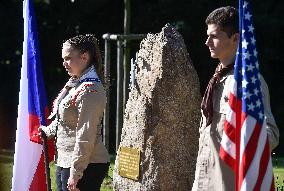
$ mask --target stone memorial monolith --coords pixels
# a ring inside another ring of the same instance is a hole
[[[181,35],[171,25],[167,24],[159,34],[148,34],[146,38],[141,42],[139,51],[137,55],[137,63],[135,73],[135,84],[131,89],[126,106],[120,145],[117,153],[113,176],[113,189],[119,191],[187,191],[191,189],[194,180],[195,166],[198,149],[200,110],[200,101],[201,101],[198,76],[189,57],[185,44]],[[120,152],[122,148],[133,149],[134,155]],[[135,175],[127,177],[127,171],[136,168]],[[139,164],[135,167],[136,156],[134,156],[139,150]],[[123,176],[122,171],[126,172]]]

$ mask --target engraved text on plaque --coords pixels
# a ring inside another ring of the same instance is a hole
[[[119,175],[130,179],[137,180],[139,179],[139,174],[140,154],[140,150],[138,149],[126,147],[120,147],[119,153],[119,157],[118,170]]]

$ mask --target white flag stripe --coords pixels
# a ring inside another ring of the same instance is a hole
[[[235,94],[233,95],[237,95],[237,82],[234,80],[236,79],[232,80],[231,84],[229,85],[229,89],[230,93]]]
[[[226,121],[230,123],[235,129],[236,126],[236,113],[232,110],[230,106],[229,105],[227,110],[226,117]]]
[[[266,143],[266,129],[264,126],[265,123],[266,125],[266,121],[264,121],[262,128],[261,126],[261,131],[259,136],[259,140],[257,146],[256,151],[251,162],[248,170],[245,176],[244,181],[242,184],[241,190],[251,190],[253,189],[255,185],[259,174],[260,162],[261,157]],[[241,147],[243,144],[243,137],[241,137]],[[240,155],[240,159],[241,159],[242,159],[243,153]],[[240,160],[240,164],[241,163],[243,162]]]
[[[273,180],[272,165],[271,157],[270,157],[267,169],[266,168],[266,172],[260,189],[262,191],[266,191],[270,190],[271,184]]]
[[[236,146],[234,142],[230,140],[230,138],[225,134],[227,133],[223,133],[221,144],[223,148],[227,153],[228,154],[234,159],[236,158]]]
[[[248,114],[245,120],[242,125],[241,132],[240,138],[241,137],[240,143],[241,141],[240,148],[240,159],[243,154],[244,150],[245,149],[247,144],[250,139],[253,132],[254,128],[256,124],[256,119],[252,117],[249,115]]]

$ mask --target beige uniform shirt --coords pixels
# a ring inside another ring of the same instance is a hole
[[[199,149],[196,166],[195,178],[193,186],[192,191],[231,191],[235,190],[235,176],[231,168],[227,165],[220,159],[219,154],[220,145],[222,137],[225,118],[228,105],[229,91],[229,86],[233,79],[233,71],[221,78],[221,80],[214,86],[213,97],[213,117],[211,125],[206,127],[206,119],[204,115],[202,115],[199,132],[200,132],[199,145]],[[270,107],[269,93],[267,85],[261,75],[260,79],[261,81],[265,114],[267,122],[267,127],[266,127],[270,143],[271,150],[275,148],[278,144],[279,138],[279,132],[272,114]]]
[[[70,177],[77,180],[81,178],[85,169],[89,163],[105,163],[109,162],[109,157],[108,152],[102,142],[101,127],[101,121],[105,107],[106,99],[105,91],[101,83],[93,82],[83,82],[76,85],[76,86],[70,89],[59,103],[58,114],[49,126],[43,129],[49,137],[51,136],[55,136],[57,125],[56,155],[55,161],[56,165],[65,168],[70,168]]]

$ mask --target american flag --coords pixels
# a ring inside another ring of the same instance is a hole
[[[239,23],[240,39],[235,64],[233,85],[231,86],[229,98],[229,103],[220,150],[220,157],[234,170],[236,177],[236,190],[249,191],[256,190],[262,190],[266,191],[270,190],[274,190],[274,183],[271,158],[268,138],[266,130],[266,119],[265,119],[260,77],[259,70],[259,65],[257,57],[256,43],[253,24],[250,4],[248,0],[239,0]]]

